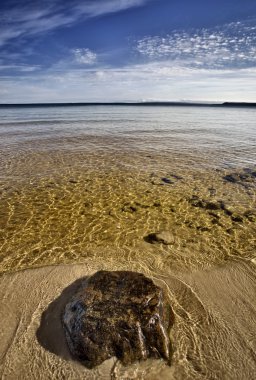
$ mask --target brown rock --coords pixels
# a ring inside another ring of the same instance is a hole
[[[159,232],[151,233],[144,238],[148,243],[154,244],[158,243],[166,245],[170,245],[175,243],[175,239],[173,235],[170,231],[161,231]]]
[[[128,271],[99,271],[93,275],[66,306],[63,317],[63,323],[69,348],[72,354],[90,369],[115,355],[124,364],[151,357],[162,358],[169,362],[170,354],[170,343],[167,330],[170,326],[171,308],[165,303],[162,290],[142,274]]]

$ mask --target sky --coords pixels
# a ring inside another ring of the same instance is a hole
[[[158,101],[193,101],[214,102],[231,101],[256,102],[256,0],[250,0],[43,0],[1,0],[0,7],[0,103],[73,102]]]

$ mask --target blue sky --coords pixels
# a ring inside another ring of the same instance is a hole
[[[162,100],[178,101],[182,100],[203,101],[256,101],[256,0],[250,0],[95,0],[0,0],[0,102],[91,102]]]

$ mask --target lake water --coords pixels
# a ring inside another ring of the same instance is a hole
[[[8,109],[0,109],[0,141],[1,157],[8,155],[9,159],[18,153],[38,152],[47,151],[71,152],[92,153],[98,152],[109,153],[117,153],[172,155],[174,159],[179,158],[178,166],[186,165],[185,158],[191,159],[190,164],[194,165],[199,162],[204,167],[218,167],[223,168],[254,165],[256,160],[256,141],[255,110],[249,108],[245,109],[237,108],[163,107],[134,107],[89,106],[83,107],[12,108]],[[139,168],[135,162],[135,169]]]
[[[87,106],[83,107],[45,107],[0,109],[0,135],[1,245],[1,270],[6,271],[61,262],[80,262],[87,256],[128,258],[131,254],[137,257],[152,251],[154,258],[159,257],[155,252],[164,251],[167,256],[177,252],[168,265],[187,266],[207,265],[233,255],[250,256],[255,246],[254,234],[255,186],[255,177],[249,174],[244,181],[227,181],[225,176],[242,173],[248,168],[253,171],[256,160],[256,133],[254,109],[182,107]],[[174,245],[153,245],[146,242],[146,235],[159,230],[168,230],[173,234]],[[246,212],[252,215],[249,219],[243,216]],[[216,203],[213,207],[201,202]],[[225,202],[225,207],[219,208],[220,202]],[[230,208],[233,216],[225,208]],[[157,265],[166,265],[160,261]]]

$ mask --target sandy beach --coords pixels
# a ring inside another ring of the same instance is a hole
[[[92,370],[88,370],[70,356],[66,343],[60,317],[64,306],[79,285],[78,279],[90,275],[100,268],[91,260],[82,265],[60,265],[22,271],[12,274],[3,275],[0,280],[1,312],[1,379],[8,379],[64,379],[194,379],[231,379],[244,380],[253,379],[256,367],[256,321],[255,317],[256,309],[255,297],[256,289],[255,263],[235,261],[211,269],[179,274],[160,273],[152,279],[166,290],[175,315],[175,322],[170,333],[173,350],[172,364],[170,367],[160,360],[149,360],[124,367],[113,358]],[[112,269],[107,264],[104,269]]]

